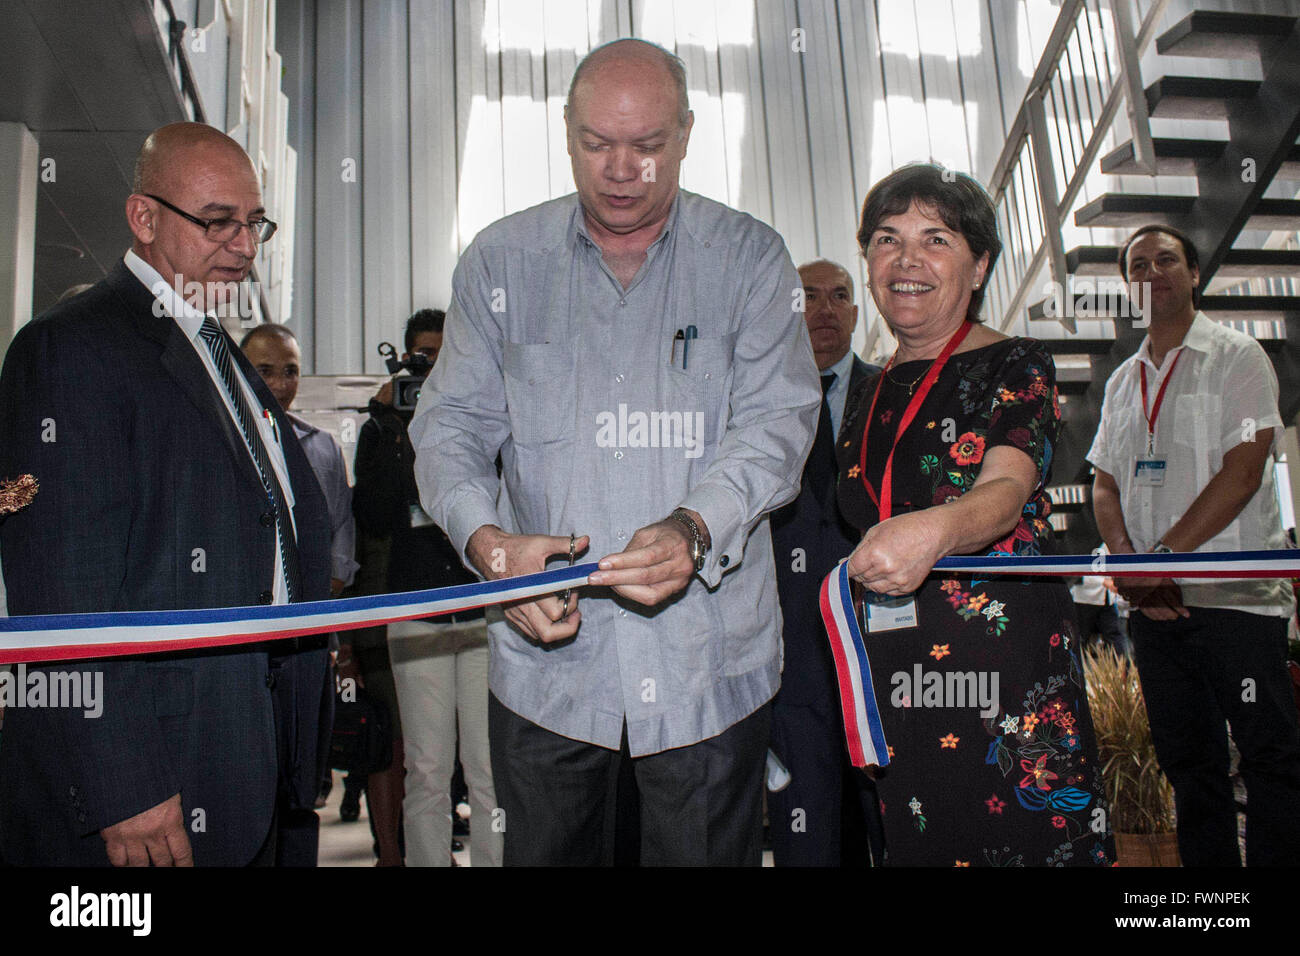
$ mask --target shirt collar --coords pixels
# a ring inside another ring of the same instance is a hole
[[[847,382],[851,372],[854,356],[853,348],[850,348],[841,359],[820,373],[823,377],[833,372],[836,377],[831,387],[836,389]]]
[[[579,238],[594,248],[600,248],[591,236],[586,223],[585,214],[580,200],[575,192],[575,207],[570,227],[570,243]],[[658,236],[647,248],[647,252],[659,244],[674,230],[680,210],[682,190],[678,189],[663,228]]]
[[[1215,323],[1199,310],[1195,315],[1193,322],[1189,327],[1179,348],[1186,347],[1208,355],[1212,349],[1214,327]],[[1151,340],[1149,333],[1144,339],[1137,354],[1138,361],[1143,361],[1158,371],[1151,355]]]
[[[157,270],[130,249],[124,255],[124,263],[144,286],[153,294],[166,314],[174,319],[188,338],[192,339],[197,336],[206,316],[185,301]]]

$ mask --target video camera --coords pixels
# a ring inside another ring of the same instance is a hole
[[[422,384],[434,366],[427,356],[419,352],[414,353],[405,361],[399,359],[394,346],[387,342],[380,342],[377,351],[384,359],[389,373],[395,375],[404,370],[408,374],[398,375],[393,381],[393,408],[403,411],[413,411],[418,401]]]

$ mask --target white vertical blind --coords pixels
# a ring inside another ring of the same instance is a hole
[[[312,116],[290,117],[290,142],[312,174],[300,176],[294,319],[309,344],[304,364],[317,375],[382,371],[375,347],[381,339],[398,342],[405,319],[416,307],[446,307],[455,259],[481,228],[499,217],[573,190],[562,112],[572,69],[587,49],[625,35],[658,41],[684,58],[696,121],[681,184],[767,221],[784,236],[796,262],[822,256],[841,261],[862,281],[855,236],[860,205],[872,183],[904,162],[934,159],[983,179],[990,174],[1004,140],[1004,118],[1014,115],[1058,7],[1050,0],[303,0],[290,13],[281,8],[277,46],[302,51],[286,59],[285,89],[303,88],[293,70],[314,70]],[[861,349],[876,318],[868,298],[856,343]],[[356,182],[343,181],[348,158],[357,161]]]

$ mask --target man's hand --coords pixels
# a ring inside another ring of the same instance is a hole
[[[184,824],[180,793],[160,804],[101,830],[109,860],[115,866],[193,866],[192,850]]]
[[[483,578],[490,580],[544,571],[547,558],[557,554],[568,555],[570,540],[566,537],[539,535],[511,535],[494,526],[485,525],[476,530],[467,543],[466,553]],[[563,640],[576,635],[581,620],[576,589],[571,589],[567,605],[562,605],[558,597],[551,595],[506,605],[504,616],[531,639],[544,643]],[[589,546],[589,537],[584,535],[576,539],[576,551],[580,553]]]
[[[1160,621],[1170,621],[1190,617],[1190,613],[1184,605],[1180,587],[1170,578],[1143,577],[1117,579],[1116,584],[1123,597],[1150,619]]]
[[[600,570],[589,577],[591,584],[612,587],[616,593],[632,601],[647,606],[657,605],[686,588],[695,571],[695,565],[690,553],[692,542],[691,535],[680,521],[670,518],[639,529],[623,551],[603,557],[599,563]],[[702,533],[708,535],[700,520],[696,519]]]
[[[934,520],[922,511],[902,514],[890,518],[870,528],[850,557],[847,568],[848,576],[877,594],[904,595],[917,591],[942,555],[941,535]]]
[[[391,406],[393,402],[393,381],[391,378],[383,384],[375,395],[373,399],[383,405]]]

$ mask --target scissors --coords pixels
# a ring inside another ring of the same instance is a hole
[[[568,562],[570,567],[574,567],[576,556],[576,533],[571,533],[570,537]],[[567,609],[567,605],[571,592],[572,588],[567,588],[561,593],[560,598],[562,605],[562,610]],[[562,621],[568,618],[567,610],[560,620]]]

